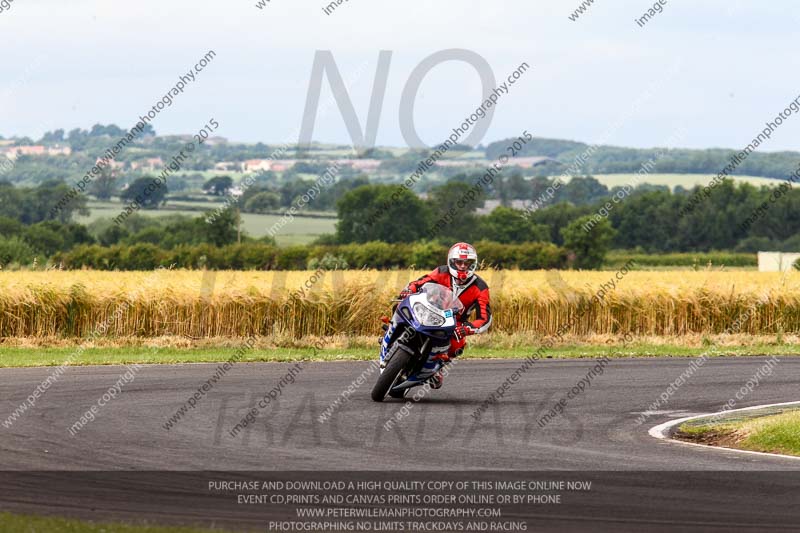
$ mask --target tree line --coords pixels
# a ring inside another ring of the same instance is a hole
[[[485,239],[502,243],[547,242],[562,246],[569,240],[607,241],[609,248],[639,250],[649,253],[727,251],[753,252],[761,250],[784,251],[800,251],[800,191],[789,189],[776,201],[769,201],[774,189],[734,183],[728,180],[721,183],[703,203],[690,212],[679,215],[699,186],[691,190],[660,188],[641,186],[634,188],[625,197],[617,194],[622,188],[613,188],[604,195],[588,194],[594,200],[589,202],[569,201],[563,195],[554,199],[555,203],[531,212],[500,206],[484,216],[476,213],[482,197],[465,203],[463,199],[471,184],[461,181],[452,181],[434,188],[423,198],[408,189],[396,194],[399,189],[391,185],[364,185],[345,194],[337,203],[338,221],[336,232],[330,242],[346,243],[379,240],[387,242],[412,242],[431,237],[431,227],[438,229],[432,236],[439,241],[471,241]],[[763,205],[758,220],[750,224],[743,223]],[[442,215],[454,210],[456,215],[442,225]],[[380,210],[393,195],[400,197],[386,209]],[[576,233],[569,227],[582,229]],[[541,187],[553,181],[546,180]]]
[[[741,149],[668,149],[662,148],[640,149],[611,146],[594,146],[591,151],[591,156],[581,165],[581,172],[592,174],[632,173],[638,171],[643,163],[654,160],[653,173],[667,173],[688,174],[692,173],[717,174],[729,163],[731,157]],[[787,151],[770,153],[751,153],[746,160],[741,163],[732,174],[784,179],[796,168],[800,153]],[[580,142],[539,138],[535,138],[522,148],[520,155],[527,156],[546,156],[556,160],[561,164],[551,169],[552,175],[562,173],[578,158],[589,150],[591,146]],[[489,144],[486,149],[487,158],[494,159],[502,155],[510,142],[506,139]]]
[[[554,265],[588,268],[602,267],[609,250],[628,250],[632,253],[650,253],[800,251],[800,192],[787,187],[777,199],[773,189],[723,181],[701,204],[679,216],[697,188],[689,192],[636,187],[626,196],[608,196],[580,205],[564,200],[530,212],[501,205],[485,215],[477,212],[485,197],[468,194],[475,186],[465,181],[455,179],[419,195],[415,191],[391,185],[366,183],[343,189],[336,203],[338,219],[335,233],[321,237],[311,246],[294,248],[276,255],[293,254],[305,261],[317,257],[308,250],[327,246],[334,259],[349,250],[344,262],[352,266],[362,264],[351,255],[361,248],[369,251],[377,243],[394,250],[413,250],[406,246],[431,246],[438,250],[456,241],[482,242],[484,246],[510,247],[509,255],[495,253],[501,264],[527,267]],[[153,218],[135,213],[118,226],[103,218],[84,226],[71,221],[75,214],[88,214],[83,196],[53,214],[51,209],[68,190],[64,182],[48,182],[32,189],[0,182],[0,264],[29,263],[35,256],[43,261],[91,246],[100,257],[113,247],[117,258],[128,248],[159,250],[157,257],[168,257],[171,250],[188,247],[223,248],[241,240],[242,246],[267,246],[277,251],[273,238],[255,238],[237,233],[235,212],[227,210],[210,225],[203,218],[174,215]],[[119,264],[112,260],[97,260],[86,264]],[[443,214],[454,213],[443,223]],[[263,265],[280,264],[264,260]],[[406,264],[393,259],[392,265]],[[540,250],[548,250],[544,260]]]

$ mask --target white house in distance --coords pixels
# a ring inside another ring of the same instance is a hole
[[[219,162],[214,164],[214,170],[219,171],[240,171],[242,168],[242,163],[236,162],[229,162]]]
[[[8,158],[12,160],[21,155],[34,156],[43,156],[47,155],[52,156],[65,155],[69,156],[72,152],[71,148],[67,146],[55,146],[47,147],[42,145],[18,146],[11,146],[5,145],[0,148],[0,152]]]
[[[501,201],[496,199],[488,199],[490,200],[485,200],[483,206],[476,209],[476,213],[480,215],[489,215],[493,210],[501,205]],[[519,210],[525,210],[531,202],[526,200],[515,199],[510,202],[509,207]]]
[[[281,172],[287,170],[295,164],[297,160],[281,160],[259,159],[251,159],[243,162],[241,167],[243,171],[247,172],[260,171],[265,171],[269,170]]]
[[[765,252],[758,251],[758,268],[759,272],[786,272],[792,270],[796,262],[800,261],[800,253]]]

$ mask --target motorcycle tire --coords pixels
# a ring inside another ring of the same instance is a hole
[[[388,364],[379,377],[371,392],[371,397],[373,401],[379,402],[383,401],[387,393],[395,383],[402,372],[408,364],[412,355],[398,344],[392,347],[391,351],[394,352],[391,356]]]

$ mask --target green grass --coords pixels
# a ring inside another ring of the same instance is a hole
[[[180,208],[142,209],[138,212],[145,216],[161,217],[165,216],[178,214],[193,217],[198,217],[203,211],[212,210],[219,204],[200,202],[180,202]],[[112,219],[124,210],[124,204],[116,202],[89,202],[88,207],[91,213],[87,216],[74,215],[73,218],[75,222],[86,225],[100,218],[107,218]]]
[[[219,533],[223,531],[219,529],[202,529],[187,527],[170,527],[129,525],[117,523],[95,523],[62,518],[25,516],[6,513],[0,513],[0,533],[118,533]]]
[[[752,432],[741,444],[746,449],[796,455],[800,455],[800,412],[799,411],[772,416],[762,420],[751,422]]]
[[[0,347],[0,368],[40,366],[59,366],[69,359],[71,365],[152,364],[206,363],[226,361],[236,353],[238,347],[202,348],[117,347],[87,348],[77,355],[74,347],[23,348],[19,347]],[[614,358],[645,357],[696,357],[708,352],[708,348],[694,348],[666,345],[631,345],[625,347],[611,348],[607,346],[561,346],[547,350],[545,358],[564,359],[609,357]],[[377,341],[375,347],[327,348],[314,352],[313,348],[287,348],[253,349],[246,352],[239,362],[345,361],[373,360],[378,354]],[[512,359],[530,357],[538,350],[539,346],[508,348],[473,347],[468,347],[463,357],[467,359]],[[721,348],[710,356],[800,355],[800,345],[765,345],[763,346]]]
[[[336,218],[313,218],[296,216],[285,225],[284,225],[276,235],[276,241],[278,245],[299,244],[306,244],[323,234],[335,232]],[[277,215],[242,213],[242,228],[250,235],[254,237],[260,237],[268,234],[268,228],[283,218]]]
[[[226,205],[220,199],[219,197],[209,197],[202,199],[174,200],[169,200],[165,206],[167,208],[191,211],[200,211],[200,212],[217,208]]]
[[[283,226],[276,236],[277,244],[283,246],[288,245],[309,243],[321,235],[335,232],[336,218],[306,217],[295,215],[294,219]],[[151,210],[142,210],[138,212],[144,216],[160,217],[177,214],[198,217],[205,211],[209,211],[223,204],[207,202],[195,202],[179,201],[180,208],[166,208]],[[251,236],[257,238],[267,235],[270,227],[277,222],[282,219],[282,215],[242,213],[242,229]],[[123,208],[123,204],[114,202],[89,202],[90,216],[75,216],[74,221],[86,225],[100,218],[113,218],[118,215]],[[309,211],[309,214],[319,215],[319,212]]]
[[[687,422],[680,427],[677,436],[683,439],[747,450],[800,456],[800,409],[795,408],[776,414],[764,414],[758,410],[726,416],[723,420],[709,423],[701,420]]]

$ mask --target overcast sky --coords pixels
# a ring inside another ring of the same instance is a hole
[[[536,136],[639,147],[662,146],[681,129],[679,147],[743,147],[800,93],[800,61],[797,49],[800,5],[789,0],[752,1],[736,0],[669,0],[663,11],[641,28],[634,22],[653,4],[647,1],[597,0],[576,22],[569,19],[579,0],[427,1],[347,0],[330,15],[323,13],[324,0],[271,0],[263,10],[255,7],[256,0],[139,0],[132,2],[89,0],[16,0],[0,16],[0,134],[39,136],[46,129],[88,127],[98,122],[130,127],[210,49],[218,55],[174,103],[158,115],[153,125],[160,134],[193,133],[213,117],[220,123],[219,134],[235,141],[296,142],[316,50],[331,50],[346,81],[351,79],[351,96],[363,128],[380,50],[394,51],[376,143],[405,147],[398,120],[400,95],[411,71],[427,56],[443,49],[466,48],[485,57],[499,82],[524,61],[533,67],[498,104],[484,143],[529,132]],[[418,96],[414,121],[422,139],[432,144],[442,140],[481,100],[481,82],[473,66],[451,61],[434,68],[424,80]],[[316,120],[315,141],[351,143],[337,106]],[[759,151],[800,150],[800,116],[787,120]],[[327,81],[323,82],[322,100],[331,97]]]

